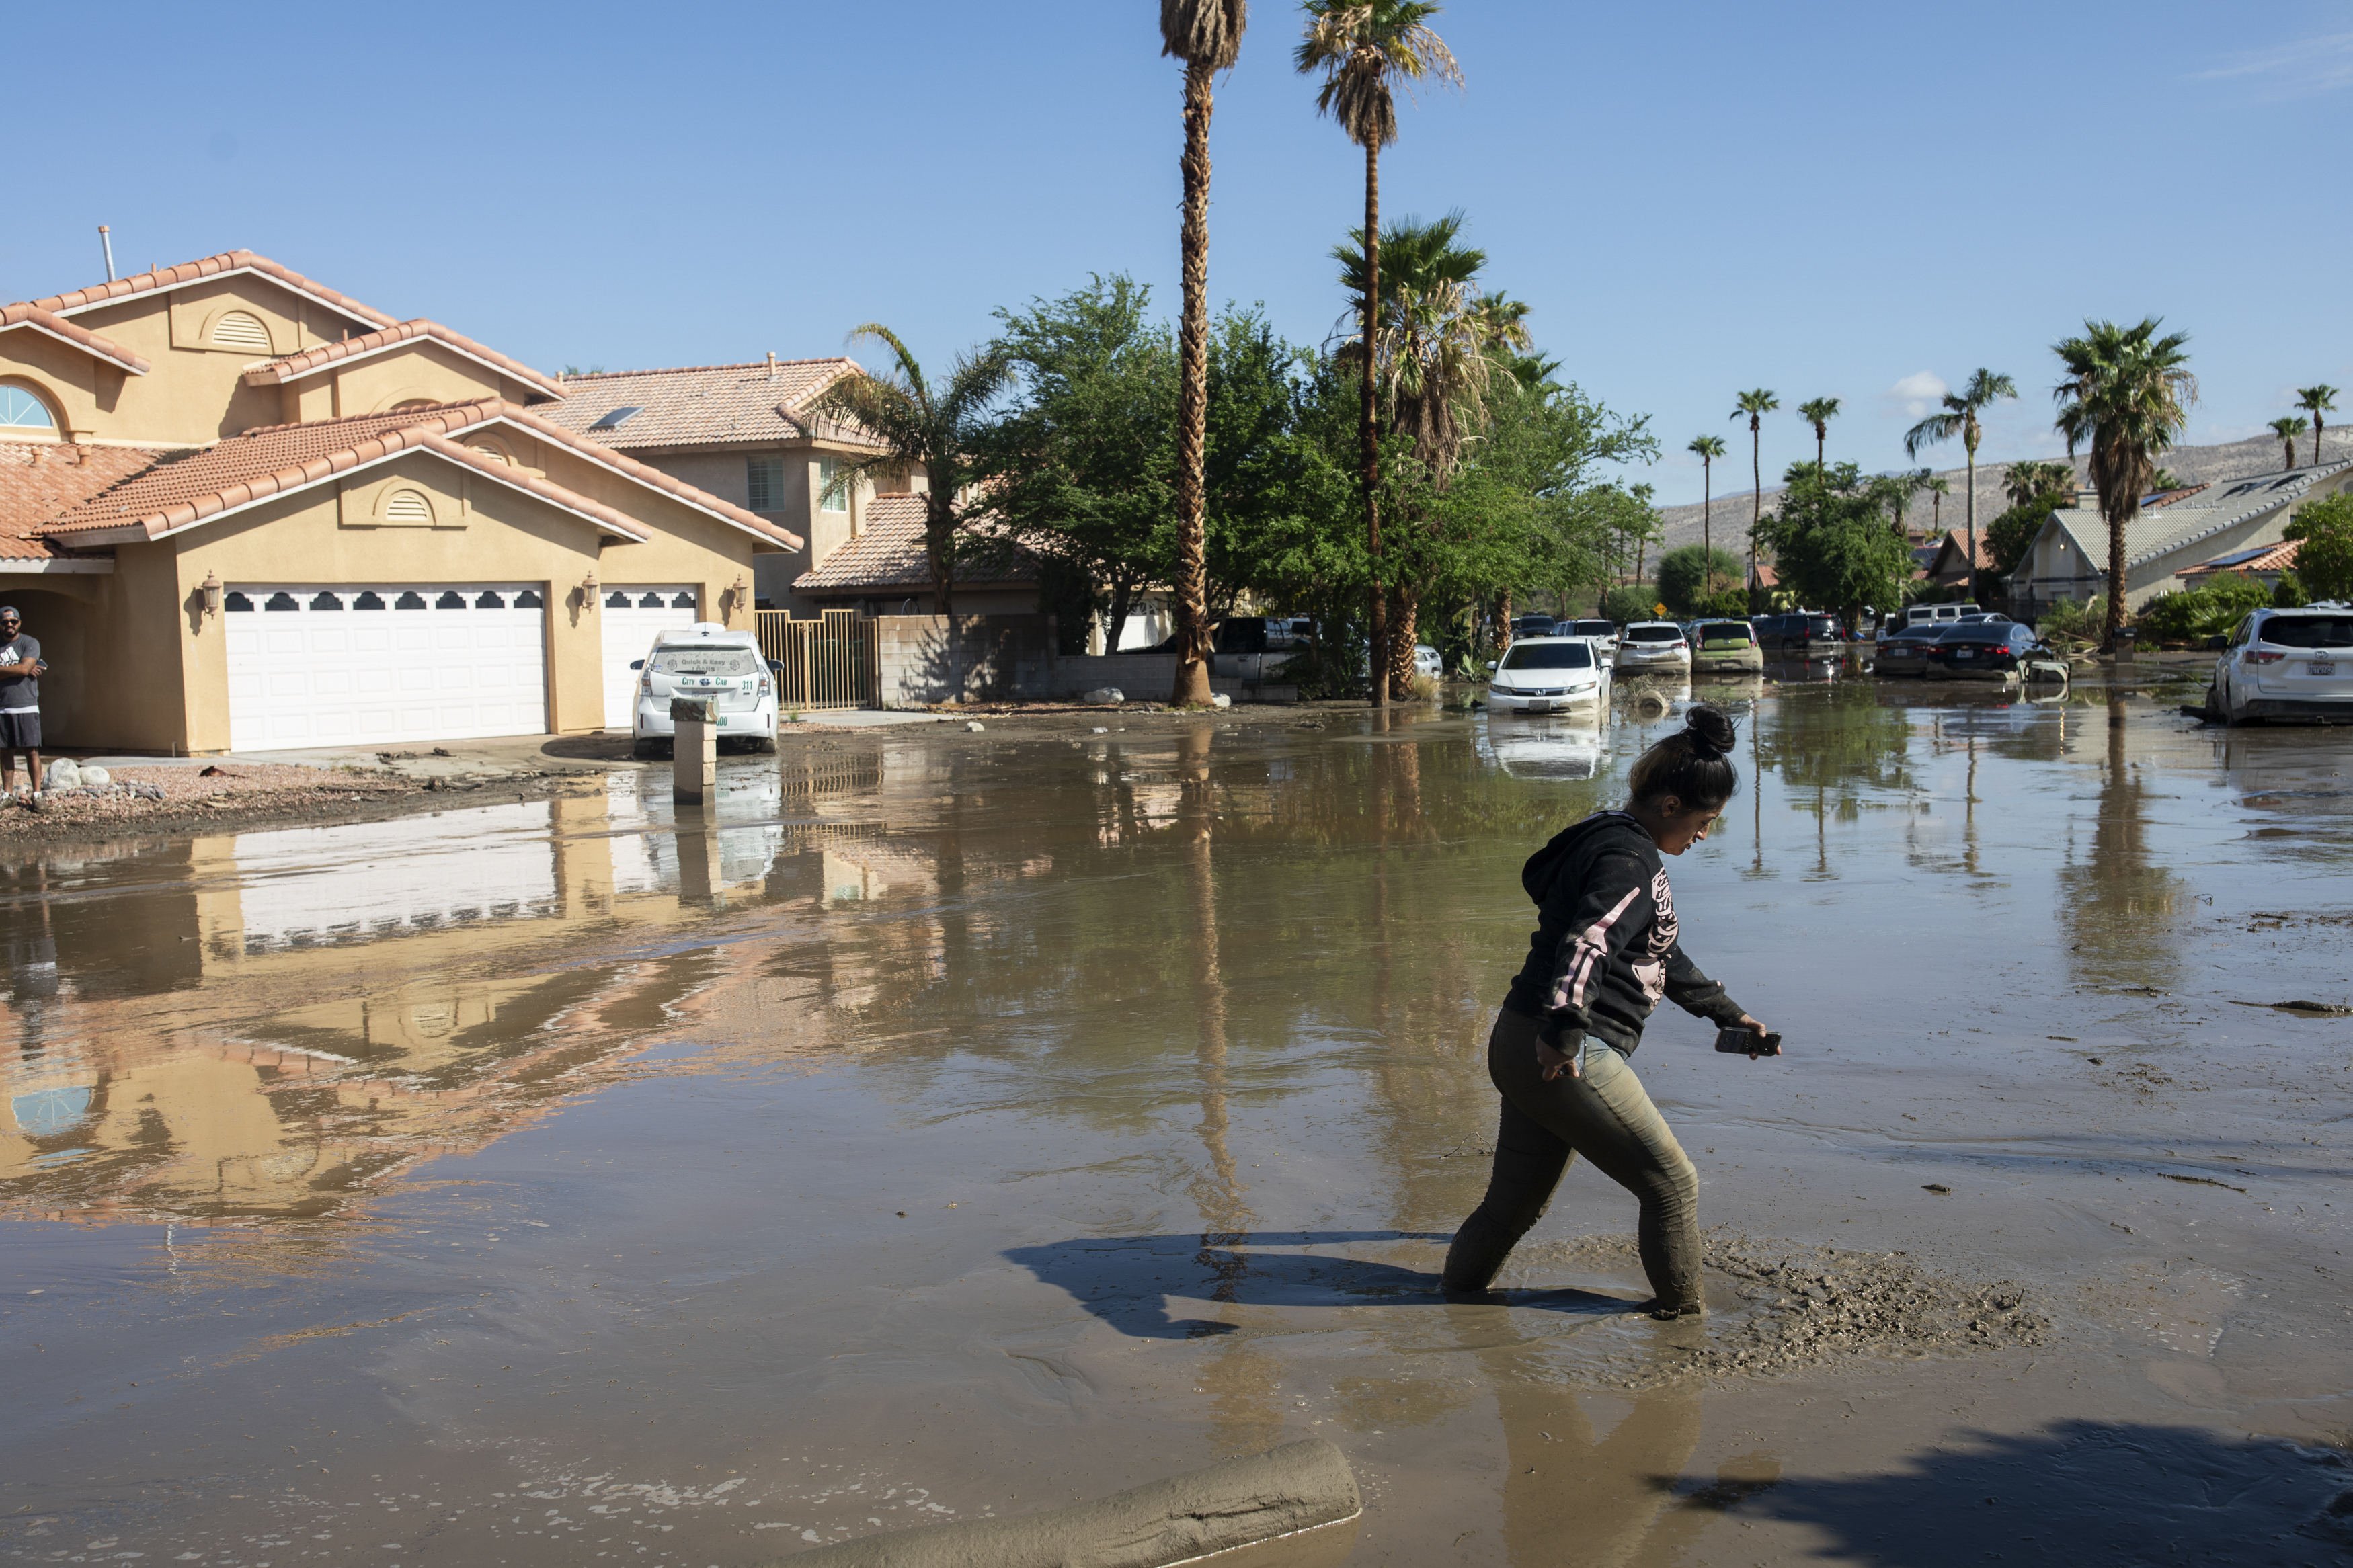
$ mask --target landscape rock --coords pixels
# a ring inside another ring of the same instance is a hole
[[[82,784],[90,788],[101,790],[111,786],[111,775],[107,769],[92,764],[80,767],[79,772]]]
[[[980,721],[971,721],[966,723],[965,727],[969,731],[977,732],[984,731],[986,727]]]
[[[1219,693],[1213,696],[1211,700],[1211,706],[1219,710],[1229,709],[1232,705],[1232,700],[1229,694]]]
[[[53,792],[63,789],[78,788],[81,785],[80,769],[71,759],[59,759],[49,764],[42,783],[43,791]]]
[[[1082,700],[1090,705],[1118,705],[1125,702],[1124,693],[1119,688],[1104,687],[1089,690]]]

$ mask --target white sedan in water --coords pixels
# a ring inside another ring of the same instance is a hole
[[[1628,673],[1688,673],[1693,663],[1690,641],[1683,626],[1669,621],[1633,622],[1627,625],[1616,654],[1616,668]]]
[[[1512,644],[1498,661],[1491,662],[1487,703],[1492,712],[1546,712],[1605,701],[1610,672],[1596,657],[1591,644],[1581,637],[1525,637]]]

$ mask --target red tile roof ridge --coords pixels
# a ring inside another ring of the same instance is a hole
[[[283,384],[333,363],[403,342],[422,339],[438,341],[478,359],[559,399],[566,395],[557,381],[455,331],[426,318],[415,318],[394,326],[248,365],[243,375],[247,385]]]
[[[454,411],[480,410],[483,418],[516,405],[498,397],[483,397],[455,403],[250,427],[225,439],[232,440],[297,429],[320,428],[373,421],[391,421],[406,425]],[[479,417],[467,423],[480,423]]]
[[[61,338],[135,374],[145,374],[152,367],[148,361],[129,349],[62,317],[37,303],[19,303],[0,307],[0,331],[26,325]]]
[[[566,373],[561,377],[565,384],[607,379],[617,379],[641,376],[680,374],[733,370],[766,370],[771,362],[765,359],[759,361],[633,370]],[[856,365],[857,362],[846,355],[834,355],[776,360],[772,363],[778,367],[835,363]]]
[[[386,328],[397,324],[395,319],[248,249],[237,249],[31,301],[36,306],[60,313],[73,311],[242,269],[260,273],[343,311]]]
[[[442,430],[482,424],[481,418],[457,422],[421,419],[383,430],[352,446],[245,476],[212,490],[135,517],[121,508],[112,516],[92,512],[108,492],[101,492],[37,531],[45,539],[135,527],[153,539],[201,522],[211,517],[317,482],[406,450],[425,449],[595,521],[636,542],[651,537],[615,509],[448,439]],[[218,455],[230,443],[256,439],[250,433],[209,449],[206,455]],[[302,426],[280,426],[263,434],[276,437]]]

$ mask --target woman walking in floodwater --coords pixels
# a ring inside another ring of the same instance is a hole
[[[1491,1031],[1488,1068],[1504,1100],[1489,1190],[1451,1243],[1441,1282],[1451,1291],[1484,1291],[1521,1237],[1541,1218],[1569,1162],[1579,1152],[1640,1200],[1639,1252],[1654,1297],[1640,1308],[1662,1320],[1703,1314],[1695,1171],[1629,1065],[1648,1016],[1662,994],[1693,1014],[1757,1036],[1760,1054],[1768,1030],[1737,1005],[1683,953],[1662,855],[1679,855],[1702,839],[1737,786],[1732,720],[1704,703],[1688,710],[1685,729],[1652,745],[1633,765],[1628,805],[1594,814],[1563,831],[1525,863],[1521,880],[1540,910],[1529,953]]]

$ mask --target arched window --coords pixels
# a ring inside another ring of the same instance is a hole
[[[264,354],[272,353],[272,345],[267,328],[257,316],[248,311],[236,310],[226,312],[216,321],[209,340],[214,346]]]
[[[402,489],[388,497],[384,506],[383,514],[386,521],[395,523],[431,525],[434,520],[433,510],[427,499],[417,489]]]
[[[23,428],[56,431],[57,424],[54,413],[44,400],[30,391],[16,385],[0,384],[0,427]]]

